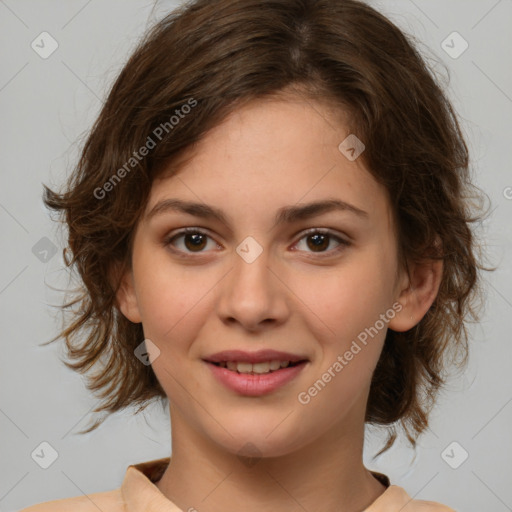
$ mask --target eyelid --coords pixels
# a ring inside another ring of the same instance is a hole
[[[348,235],[342,235],[336,230],[329,228],[316,227],[312,228],[309,228],[298,233],[295,236],[301,235],[300,240],[306,235],[310,233],[317,233],[326,234],[332,236],[333,238],[337,238],[345,242],[350,243]]]

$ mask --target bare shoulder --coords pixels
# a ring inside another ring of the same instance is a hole
[[[124,504],[119,489],[110,491],[91,494],[45,502],[33,505],[20,510],[19,512],[98,512],[98,509],[103,510],[107,510],[110,512],[124,512]]]

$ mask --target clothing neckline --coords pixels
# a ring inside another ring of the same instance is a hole
[[[120,490],[127,512],[184,512],[179,507],[165,496],[155,484],[160,480],[170,462],[170,456],[158,459],[132,464],[128,467]],[[378,512],[385,506],[396,505],[405,506],[411,499],[402,487],[390,484],[388,476],[382,473],[371,471],[372,475],[387,488],[374,502],[362,512]]]
[[[131,465],[140,471],[154,484],[160,480],[170,462],[170,457],[164,457],[153,461],[149,461]],[[370,471],[373,477],[377,479],[381,484],[388,488],[391,484],[388,476],[382,473],[374,471]]]

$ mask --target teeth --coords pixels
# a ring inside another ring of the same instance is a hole
[[[246,373],[263,374],[278,370],[278,369],[288,367],[291,361],[287,361],[271,360],[273,361],[262,362],[253,364],[245,362],[236,362],[234,361],[220,362],[219,365],[230,370],[239,372],[240,373]]]
[[[282,366],[281,365],[280,361],[271,361],[269,364],[270,370],[274,370],[273,371],[278,369]]]

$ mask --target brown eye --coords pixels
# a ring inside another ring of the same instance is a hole
[[[308,252],[318,253],[319,255],[335,253],[350,245],[349,242],[335,235],[328,230],[312,229],[305,234],[300,240],[306,239],[306,246],[309,250],[305,251]],[[334,240],[338,243],[338,247],[330,250],[325,250],[329,247],[332,240]]]
[[[329,245],[329,236],[323,233],[318,234],[310,235],[306,237],[312,243],[308,243],[308,247],[315,251],[319,250],[321,251],[326,249]]]
[[[205,252],[203,249],[207,246],[207,242],[210,237],[206,233],[194,228],[187,228],[166,239],[163,244],[166,246],[171,245],[176,251],[186,253],[198,253]],[[176,247],[176,241],[179,239],[183,239],[182,247]]]
[[[308,253],[317,254],[319,257],[332,255],[351,245],[351,243],[334,234],[330,230],[311,229],[301,238],[298,245],[300,245],[300,241],[306,240],[306,249],[297,249]],[[207,252],[206,248],[208,244],[208,239],[213,240],[208,234],[196,228],[186,228],[163,240],[164,246],[170,246],[172,251],[186,256],[194,253],[199,254]],[[335,248],[329,249],[333,240],[338,244]],[[177,242],[182,238],[182,243],[181,248]],[[213,243],[214,248],[219,246]]]
[[[184,234],[184,242],[187,249],[193,250],[202,250],[206,245],[206,235],[200,234]]]

